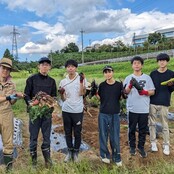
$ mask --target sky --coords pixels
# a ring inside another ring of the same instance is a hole
[[[103,44],[114,44],[115,41],[121,40],[126,44],[132,45],[132,38],[134,33],[137,35],[152,32],[161,29],[174,27],[174,0],[28,0],[0,0],[0,56],[3,57],[4,51],[8,48],[12,54],[12,45],[14,44],[13,31],[13,27],[15,26],[17,34],[16,35],[16,39],[18,51],[18,57],[19,61],[37,61],[40,57],[47,56],[52,51],[54,52],[63,48],[72,42],[76,43],[81,51],[82,45],[82,36],[80,31],[83,31],[83,47],[96,44],[96,43]]]

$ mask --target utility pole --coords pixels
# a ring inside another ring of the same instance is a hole
[[[91,39],[89,39],[89,46],[91,46]]]
[[[52,49],[50,55],[51,63],[51,67],[53,63],[52,62]]]
[[[84,64],[84,56],[83,43],[83,33],[85,32],[82,28],[81,30],[80,33],[81,31],[81,36],[82,48],[82,64]]]
[[[12,36],[12,54],[14,59],[15,57],[15,60],[18,60],[18,55],[17,42],[16,35],[21,33],[18,33],[14,25],[13,27],[13,32],[11,32]]]

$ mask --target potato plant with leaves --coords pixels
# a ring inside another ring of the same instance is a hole
[[[58,104],[57,100],[53,97],[52,97],[46,93],[41,91],[37,93],[33,98],[30,103],[29,110],[29,116],[32,122],[33,122],[38,118],[40,118],[44,116],[46,117],[50,117],[52,116],[52,112],[53,112],[58,115],[60,114],[61,110],[60,106]]]

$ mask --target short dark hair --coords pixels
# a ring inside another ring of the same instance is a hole
[[[161,53],[157,55],[157,62],[160,60],[166,60],[168,62],[170,59],[169,55],[165,53]]]
[[[131,60],[131,64],[133,64],[134,61],[140,61],[143,66],[144,62],[144,61],[142,57],[138,56],[134,56]]]
[[[70,65],[72,65],[76,67],[77,69],[78,65],[77,61],[73,60],[74,59],[70,59],[66,61],[65,64],[65,68]]]

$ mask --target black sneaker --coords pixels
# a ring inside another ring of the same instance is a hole
[[[135,156],[136,155],[136,151],[134,147],[130,147],[130,152],[131,156]]]
[[[140,153],[140,157],[145,158],[147,157],[147,151],[146,153],[144,149],[138,149],[139,153]]]

